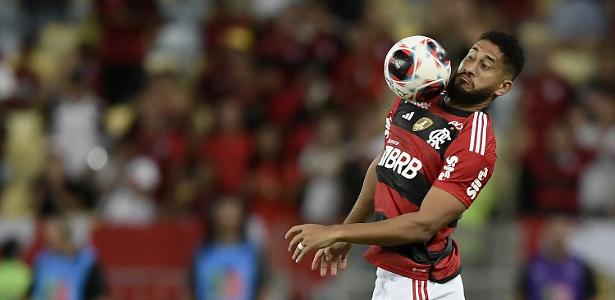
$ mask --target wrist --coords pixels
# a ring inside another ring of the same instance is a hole
[[[334,241],[334,242],[338,242],[343,241],[344,235],[344,225],[332,225],[332,237]]]

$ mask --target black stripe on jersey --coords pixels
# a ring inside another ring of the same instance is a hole
[[[393,119],[393,124],[398,126],[417,136],[426,142],[429,146],[431,148],[439,153],[441,159],[443,159],[447,148],[458,135],[459,131],[445,119],[430,112],[411,103],[404,102],[399,105]],[[438,142],[436,147],[430,144],[430,135],[437,130],[444,131],[448,130],[449,138],[443,139],[441,143]],[[434,123],[422,130],[414,130],[418,128],[412,128],[423,118],[428,118]]]
[[[417,172],[415,177],[411,179],[408,179],[391,169],[381,166],[377,166],[377,170],[376,170],[378,181],[385,184],[395,190],[402,196],[417,206],[420,206],[431,185],[426,176],[419,172]]]
[[[431,241],[424,243],[412,243],[393,246],[382,246],[384,248],[409,258],[418,263],[436,265],[441,259],[450,255],[454,249],[451,237],[450,236],[446,238],[446,245],[444,249],[440,251],[429,251],[427,246]],[[384,214],[385,213],[376,212],[374,221],[380,221],[388,219]],[[431,274],[432,269],[430,271],[430,278]]]
[[[383,214],[385,213],[379,212],[375,212],[374,217],[374,221],[380,221],[385,220],[387,219],[386,215]],[[450,228],[456,228],[460,219],[461,218],[458,218],[451,222],[447,225]]]

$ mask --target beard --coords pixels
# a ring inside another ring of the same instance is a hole
[[[447,94],[453,103],[465,105],[473,105],[482,103],[486,101],[493,95],[494,91],[490,88],[486,88],[470,91],[464,90],[462,86],[463,82],[457,78],[461,74],[455,74],[447,88]]]

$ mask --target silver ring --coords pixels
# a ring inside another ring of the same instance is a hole
[[[300,242],[297,247],[301,252],[305,247],[305,246]]]

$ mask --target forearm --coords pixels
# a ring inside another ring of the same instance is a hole
[[[380,155],[374,159],[367,170],[363,183],[361,191],[351,211],[344,221],[344,224],[348,224],[366,222],[374,211],[374,196],[376,188],[377,179],[376,170],[377,164],[380,159],[381,155]]]
[[[386,246],[393,246],[411,243],[424,242],[430,239],[438,230],[437,226],[430,222],[421,219],[420,213],[408,213],[397,217],[377,222],[335,225],[333,229],[336,241],[362,244]]]

